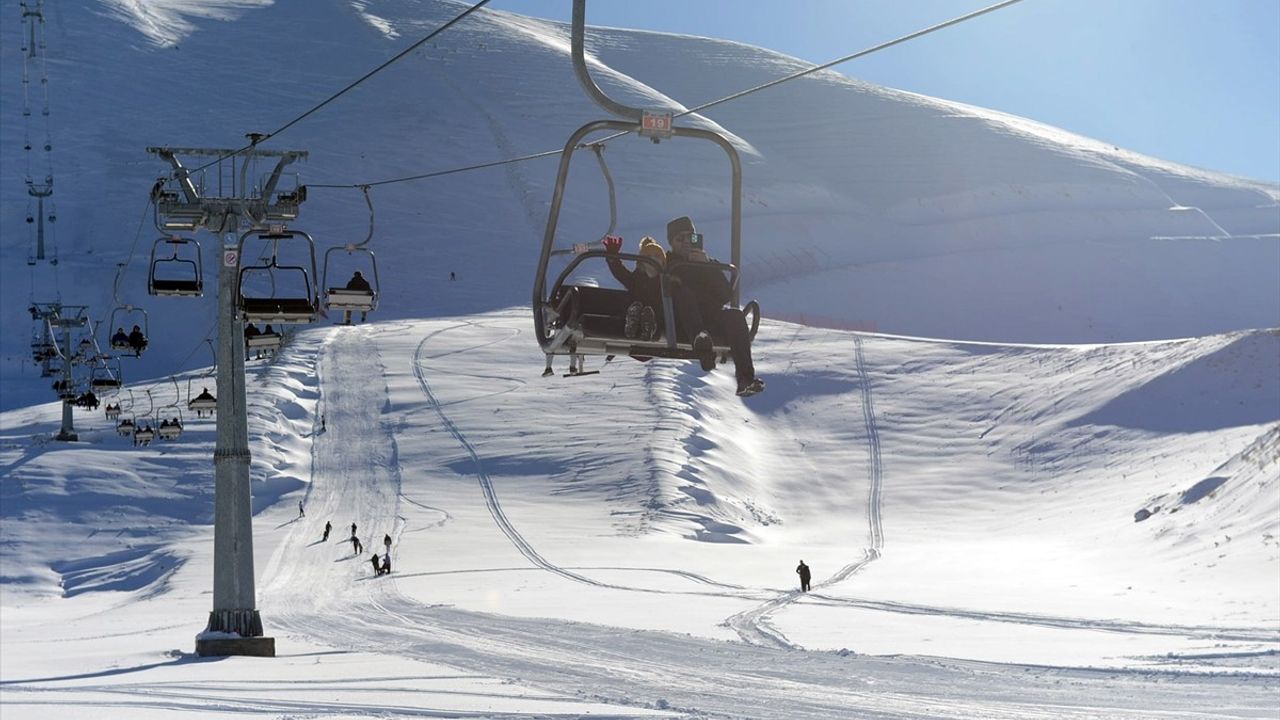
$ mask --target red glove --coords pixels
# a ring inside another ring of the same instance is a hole
[[[612,235],[608,235],[603,239],[603,244],[607,252],[612,253],[619,253],[623,243],[623,237]]]

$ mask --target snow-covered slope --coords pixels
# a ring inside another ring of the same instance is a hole
[[[525,311],[517,308],[483,315],[307,330],[276,364],[252,363],[250,388],[260,607],[286,658],[271,667],[297,712],[335,713],[320,688],[405,675],[340,664],[296,666],[298,654],[329,646],[383,668],[389,657],[443,664],[436,684],[392,681],[385,699],[332,689],[349,706],[407,716],[492,704],[490,679],[517,678],[528,687],[520,713],[586,701],[643,706],[680,709],[680,717],[1032,717],[1047,705],[1060,717],[1251,716],[1273,710],[1280,613],[1280,493],[1275,406],[1280,400],[1280,335],[1252,332],[1177,341],[1096,346],[1015,346],[929,341],[767,323],[756,350],[770,389],[743,404],[727,372],[704,375],[687,363],[614,361],[598,376],[540,378],[541,363],[524,363]],[[160,650],[188,648],[208,605],[211,422],[192,422],[184,440],[136,450],[96,414],[80,417],[83,443],[40,445],[29,440],[57,426],[56,405],[4,413],[3,563],[4,701],[23,718],[41,696],[102,708],[101,691],[133,707],[162,691],[173,708],[193,707],[217,687],[205,665]],[[366,560],[385,533],[393,537],[394,578],[374,582]],[[284,708],[268,686],[224,702],[240,711]],[[795,593],[792,568],[801,557],[816,571],[813,593]],[[41,642],[49,637],[85,651],[75,663],[48,653]],[[259,672],[251,659],[220,663],[225,680]],[[109,661],[132,667],[129,690],[99,671]],[[345,540],[354,521],[367,550],[357,558]],[[132,637],[101,641],[102,618]],[[468,701],[439,691],[480,682]],[[749,692],[719,693],[724,682],[742,683]]]
[[[1142,157],[1027,120],[874,86],[828,71],[709,110],[709,120],[739,140],[745,153],[744,286],[775,317],[829,326],[958,339],[1046,342],[1091,342],[1186,337],[1245,328],[1280,326],[1280,188]],[[323,2],[305,3],[106,3],[50,7],[47,24],[59,267],[28,269],[27,195],[16,171],[23,167],[20,62],[5,63],[0,159],[12,171],[0,194],[3,325],[25,328],[30,300],[89,304],[99,319],[126,302],[147,309],[157,341],[130,376],[156,376],[204,362],[193,350],[212,327],[209,303],[150,302],[144,292],[152,230],[146,192],[167,167],[143,150],[149,146],[240,147],[245,132],[277,129],[462,10],[457,2]],[[311,151],[295,168],[313,188],[298,224],[327,246],[365,239],[369,219],[359,191],[314,186],[380,181],[559,148],[575,127],[602,114],[584,97],[571,71],[564,25],[483,10],[279,136],[268,147]],[[439,178],[375,187],[376,250],[382,260],[383,318],[478,312],[526,302],[556,162],[549,158]],[[588,38],[597,78],[609,91],[637,105],[680,109],[795,71],[802,63],[770,51],[719,40],[594,28]],[[620,138],[605,153],[619,187],[619,230],[633,243],[679,213],[693,215],[717,254],[725,255],[728,169],[718,149]],[[597,239],[609,223],[602,182],[592,159],[584,156],[571,174],[560,236],[564,242]],[[4,407],[46,398],[44,384],[33,380],[23,333],[8,332],[3,347]],[[21,23],[4,23],[5,45],[13,53]],[[205,234],[206,272],[213,271],[212,239]],[[118,292],[113,296],[116,263],[127,261]],[[455,287],[441,284],[451,270],[464,281]]]

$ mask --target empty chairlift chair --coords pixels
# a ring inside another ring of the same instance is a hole
[[[238,283],[239,287],[238,306],[246,323],[304,324],[314,322],[319,312],[319,303],[315,285],[316,271],[315,245],[311,237],[305,232],[274,226],[268,230],[252,230],[241,236],[239,246],[241,263]],[[245,264],[245,241],[251,235],[267,242],[270,250],[268,259],[258,264]],[[282,243],[300,244],[305,251],[306,264],[281,263],[279,251]]]
[[[152,247],[148,288],[149,294],[159,296],[201,296],[203,292],[202,256],[200,246],[195,240],[174,236],[158,239]]]

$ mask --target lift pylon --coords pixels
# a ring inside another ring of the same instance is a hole
[[[251,145],[241,150],[198,148],[149,147],[148,151],[169,163],[173,172],[152,187],[157,227],[166,232],[206,230],[223,237],[218,268],[217,301],[215,491],[215,529],[213,605],[204,631],[197,636],[196,653],[202,656],[250,655],[275,656],[274,638],[265,636],[256,602],[253,558],[251,494],[242,326],[239,309],[239,233],[243,227],[252,228],[293,220],[305,198],[305,186],[281,191],[279,186],[285,166],[308,155],[303,151],[269,151],[256,148],[260,136],[250,135]],[[182,157],[216,158],[205,166],[216,168],[218,182],[211,184],[223,194],[206,193],[203,178],[183,164]],[[262,184],[250,184],[247,175],[260,159],[274,159],[275,165]]]

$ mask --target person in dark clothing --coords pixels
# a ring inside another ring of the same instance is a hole
[[[354,521],[351,526],[351,536],[354,538],[357,534],[357,525]]]
[[[331,523],[328,521],[326,521],[323,532],[322,538],[322,542],[327,542],[327,540],[331,531]]]
[[[243,334],[245,341],[246,362],[249,359],[249,340],[262,334],[261,332],[254,323],[250,322],[245,326]],[[257,358],[261,356],[260,349],[257,354]]]
[[[371,293],[372,289],[368,281],[365,279],[360,271],[355,271],[352,277],[345,286],[345,289],[355,291],[367,292]],[[349,309],[344,311],[344,324],[350,325],[352,321],[352,311]],[[367,312],[362,311],[361,316],[361,322],[365,322],[367,318]]]
[[[129,346],[129,336],[124,331],[121,326],[112,337],[111,342],[112,347],[119,349],[125,348]]]
[[[609,235],[602,242],[608,254],[607,261],[611,273],[629,292],[633,300],[627,308],[624,323],[624,335],[630,339],[654,340],[658,335],[657,312],[661,307],[661,294],[660,273],[666,259],[665,251],[650,237],[642,238],[638,254],[655,259],[657,265],[637,260],[635,270],[628,270],[615,255],[621,251],[623,237]]]
[[[801,560],[795,572],[800,576],[801,591],[806,592],[810,590],[810,586],[811,572],[809,567]]]
[[[304,503],[300,499],[298,503],[299,514],[299,518],[305,517]]]
[[[745,316],[741,310],[723,307],[732,300],[733,290],[722,269],[704,264],[718,262],[708,257],[703,249],[701,235],[686,215],[671,221],[667,226],[669,249],[668,259],[673,309],[677,317],[677,332],[691,344],[706,366],[714,364],[714,337],[728,345],[735,367],[738,396],[753,395],[763,390],[765,384],[755,374],[751,351],[750,335]]]
[[[353,535],[350,539],[353,546],[353,553],[357,555],[363,551],[363,546],[358,537]]]
[[[375,577],[384,574],[379,563],[379,557],[375,552],[371,557],[370,561],[374,571]]]
[[[383,555],[382,560],[381,572],[384,574],[389,574],[391,571],[391,563],[390,559],[389,552],[388,552]]]
[[[392,542],[390,535],[387,533],[384,537],[384,545],[388,552]]]
[[[345,289],[369,292],[371,291],[371,287],[360,271],[355,271],[352,277],[345,286]]]
[[[128,343],[135,353],[135,356],[140,356],[141,352],[146,348],[148,342],[139,325],[134,325],[128,337]]]

